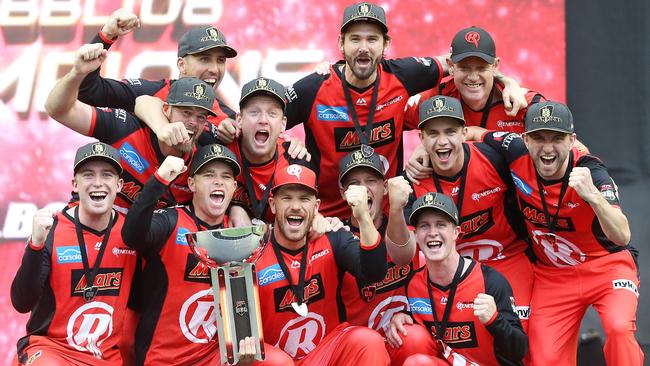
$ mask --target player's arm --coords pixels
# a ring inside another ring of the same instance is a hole
[[[32,234],[25,249],[21,264],[15,276],[11,286],[11,298],[12,304],[17,311],[21,313],[26,313],[32,310],[36,305],[43,291],[44,286],[50,274],[51,265],[52,236],[50,233],[56,222],[55,215],[52,211],[45,209],[41,209],[34,214],[32,226]]]
[[[286,95],[288,102],[285,114],[287,121],[286,130],[302,123],[306,123],[309,119],[316,96],[323,82],[330,75],[320,75],[313,73],[299,80],[291,86],[286,89]]]
[[[629,243],[631,236],[628,220],[621,210],[616,185],[613,180],[609,175],[605,166],[598,160],[592,157],[588,156],[579,161],[578,166],[574,167],[571,172],[569,178],[569,186],[575,190],[592,208],[598,219],[598,221],[603,232],[608,239],[617,245],[624,246]]]
[[[404,214],[404,210],[409,201],[409,197],[413,191],[407,180],[402,176],[398,176],[389,179],[387,183],[390,207],[385,237],[386,247],[389,254],[393,262],[398,265],[406,265],[412,261],[416,251],[416,242],[413,232],[408,229]]]
[[[521,361],[528,351],[528,339],[514,310],[514,300],[511,287],[507,280],[500,273],[488,266],[484,265],[480,265],[483,272],[486,293],[482,294],[478,294],[474,302],[474,314],[480,322],[484,324],[493,337],[494,341],[494,348],[497,358],[505,359],[513,363],[517,363]]]
[[[147,182],[129,210],[122,231],[122,236],[125,244],[143,254],[150,254],[159,252],[175,228],[177,216],[175,216],[176,210],[170,210],[164,211],[159,214],[154,214],[158,200],[164,195],[172,181],[186,170],[183,159],[169,155],[154,174]]]
[[[519,111],[528,107],[528,102],[526,98],[526,94],[528,90],[522,88],[517,81],[502,74],[497,70],[495,77],[496,81],[503,85],[502,96],[505,110],[507,115],[512,116],[516,116]]]
[[[50,93],[45,103],[45,108],[48,114],[54,119],[60,123],[73,130],[84,135],[89,135],[91,128],[94,108],[77,100],[80,85],[83,78],[91,71],[95,69],[103,62],[106,57],[106,51],[102,48],[101,44],[88,44],[79,48],[75,55],[74,65],[71,71],[58,81]]]

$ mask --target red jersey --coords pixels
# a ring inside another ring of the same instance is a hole
[[[56,349],[67,357],[81,364],[113,365],[122,363],[119,347],[124,325],[124,320],[136,263],[136,252],[125,245],[120,234],[125,218],[115,211],[113,224],[94,283],[98,290],[96,296],[90,301],[86,301],[83,296],[86,280],[74,220],[67,210],[57,215],[43,248],[36,252],[28,246],[13,283],[11,293],[13,306],[21,312],[32,311],[27,326],[27,335],[18,341],[18,357],[26,358],[25,352],[33,353],[40,347],[48,347]],[[91,271],[96,261],[106,232],[99,232],[82,225],[82,233],[89,264]]]
[[[514,311],[514,302],[510,285],[500,273],[490,267],[471,260],[469,267],[461,276],[457,286],[443,338],[444,343],[454,351],[454,356],[479,365],[519,365],[527,351],[527,338]],[[416,271],[408,283],[406,292],[409,303],[409,310],[414,321],[424,326],[436,338],[436,329],[432,307],[432,300],[437,317],[441,322],[450,294],[451,286],[441,287],[429,281],[427,267],[425,266]],[[473,312],[474,300],[479,293],[485,293],[493,296],[498,310],[488,323],[482,324]],[[453,364],[462,364],[456,359]],[[431,298],[427,286],[431,289]]]
[[[194,216],[191,207],[175,207],[158,210],[154,212],[155,204],[167,187],[153,176],[146,184],[142,194],[130,209],[125,222],[123,234],[126,243],[144,255],[146,259],[146,265],[143,271],[143,289],[141,309],[141,316],[136,333],[136,363],[148,365],[185,365],[208,361],[218,357],[218,343],[216,339],[217,328],[213,294],[211,285],[209,268],[198,261],[192,253],[185,236],[185,233],[227,227],[227,216],[221,226],[209,226]]]
[[[124,170],[122,176],[124,183],[122,189],[118,194],[114,205],[128,209],[141,191],[148,178],[153,175],[165,158],[160,149],[158,141],[154,133],[134,116],[122,109],[94,108],[89,135],[116,148],[121,158],[121,163]],[[181,174],[172,184],[169,191],[161,197],[158,207],[171,206],[189,202],[192,198],[192,193],[188,187],[187,180],[189,173],[189,168],[185,173]],[[191,153],[184,155],[185,165],[189,166],[192,157],[196,148]]]
[[[336,64],[331,67],[329,75],[312,74],[300,80],[287,90],[289,101],[286,113],[289,128],[304,122],[306,145],[312,157],[312,162],[318,175],[319,197],[321,201],[319,210],[325,216],[350,217],[349,208],[341,198],[338,186],[338,161],[352,151],[359,149],[362,141],[355,129],[353,115],[358,116],[359,128],[365,132],[373,98],[374,86],[361,90],[348,85],[351,104],[347,103],[340,68],[341,64]],[[366,135],[369,144],[375,151],[388,159],[390,166],[386,175],[387,179],[401,173],[403,164],[402,147],[402,132],[406,129],[417,129],[417,123],[409,125],[404,123],[403,110],[409,96],[433,87],[438,83],[442,75],[442,69],[435,59],[427,58],[405,58],[393,60],[383,60],[377,67],[378,81],[372,128]]]
[[[344,273],[340,290],[340,296],[343,303],[347,321],[353,325],[365,326],[378,331],[383,335],[388,328],[392,316],[396,313],[406,310],[408,304],[405,294],[405,283],[410,274],[418,267],[419,255],[415,256],[412,262],[404,266],[399,266],[392,262],[388,253],[386,257],[387,265],[386,274],[382,280],[367,284],[359,280],[349,273]],[[381,236],[385,237],[387,222],[387,217],[383,216],[382,226],[378,230]],[[359,235],[359,230],[348,220],[343,223],[349,226],[354,235]]]
[[[434,176],[420,181],[421,185],[412,185],[414,196],[412,200],[429,192],[439,192],[451,197],[457,205],[460,219],[460,234],[457,240],[456,249],[460,254],[488,264],[492,261],[502,260],[526,251],[528,244],[526,240],[527,235],[523,219],[518,212],[514,186],[511,182],[506,162],[500,154],[485,143],[463,143],[464,165],[460,173],[453,177]],[[435,184],[437,179],[439,187]]]
[[[405,122],[408,124],[413,124],[417,125],[419,121],[419,107],[420,103],[436,95],[442,95],[452,97],[461,101],[464,117],[466,122],[466,126],[475,126],[482,127],[489,130],[514,132],[521,133],[525,132],[524,119],[527,108],[521,109],[515,117],[507,116],[501,94],[503,87],[495,81],[492,92],[492,97],[488,99],[489,106],[479,111],[475,111],[470,108],[463,101],[462,97],[455,84],[452,76],[448,76],[441,81],[437,88],[430,89],[410,98],[405,110]],[[544,96],[534,91],[530,90],[524,95],[529,105],[545,100]]]
[[[265,341],[281,349],[295,359],[301,359],[318,346],[320,341],[344,320],[337,297],[337,290],[340,285],[340,279],[343,272],[349,272],[358,277],[362,276],[370,281],[381,279],[386,272],[386,256],[385,247],[380,238],[372,248],[360,248],[359,240],[346,230],[328,233],[308,243],[304,285],[303,301],[308,307],[308,315],[303,317],[294,312],[291,303],[297,301],[292,287],[298,283],[303,249],[292,252],[280,246],[272,238],[257,262],[260,301]],[[275,255],[273,245],[280,247],[282,258],[288,269],[293,283],[289,283]]]
[[[616,252],[630,248],[629,246],[619,246],[608,239],[603,232],[597,217],[589,204],[581,198],[575,190],[568,186],[568,173],[564,179],[548,181],[538,177],[535,166],[520,135],[494,132],[485,134],[484,140],[503,154],[510,167],[512,179],[516,185],[519,207],[524,216],[529,235],[532,239],[534,252],[540,263],[549,266],[563,267],[576,265]],[[568,169],[578,166],[589,168],[594,184],[609,203],[617,207],[620,205],[616,185],[602,162],[597,158],[573,148],[570,152]],[[544,193],[544,200],[548,210],[546,214],[540,193],[540,185]],[[547,223],[555,217],[552,233]],[[560,202],[561,191],[565,191]]]

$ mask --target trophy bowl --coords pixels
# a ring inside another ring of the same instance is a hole
[[[222,266],[234,265],[240,263],[253,263],[258,259],[267,243],[270,232],[266,224],[257,224],[250,226],[191,232],[186,234],[187,239],[193,253],[201,262],[211,268],[215,268]]]

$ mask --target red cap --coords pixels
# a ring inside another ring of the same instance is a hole
[[[302,165],[293,164],[275,171],[274,184],[272,192],[276,192],[278,188],[284,185],[293,184],[302,185],[313,190],[317,195],[318,189],[317,191],[316,175],[314,171]]]

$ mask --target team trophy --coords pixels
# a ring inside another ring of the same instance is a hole
[[[199,260],[210,268],[215,305],[221,362],[235,365],[238,361],[239,341],[247,337],[255,337],[257,353],[254,358],[261,361],[265,359],[264,341],[258,291],[258,280],[254,262],[259,258],[268,240],[269,232],[267,225],[262,223],[251,226],[203,231],[194,233],[187,233],[186,236],[194,254]]]

